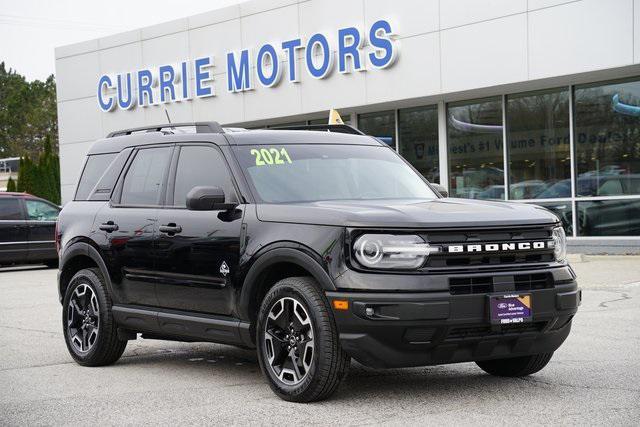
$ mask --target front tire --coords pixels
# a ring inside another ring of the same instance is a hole
[[[480,368],[491,375],[503,377],[521,377],[533,374],[543,369],[549,362],[553,356],[553,352],[534,355],[511,358],[482,361],[475,362]]]
[[[349,368],[350,358],[342,349],[339,343],[337,329],[329,304],[316,281],[308,277],[295,277],[282,279],[269,291],[262,302],[258,317],[256,337],[260,367],[273,391],[284,400],[298,402],[310,402],[326,399],[334,393]]]
[[[116,362],[124,352],[127,342],[122,340],[118,339],[116,326],[111,311],[112,303],[103,279],[98,269],[93,268],[81,270],[73,276],[65,292],[62,317],[64,337],[69,353],[78,364],[85,366],[104,366]]]

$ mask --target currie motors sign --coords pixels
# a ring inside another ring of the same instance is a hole
[[[339,73],[344,74],[354,71],[363,71],[368,68],[383,69],[393,65],[397,56],[398,48],[390,22],[378,19],[364,34],[356,27],[341,28],[337,32],[337,46],[330,46],[330,38],[321,33],[314,34],[304,44],[301,38],[288,39],[277,45],[266,43],[256,51],[247,49],[226,53],[226,84],[228,92],[240,92],[254,89],[257,83],[268,89],[278,85],[286,73],[288,83],[298,83],[300,79],[298,68],[303,65],[309,75],[316,79],[322,79],[330,75],[334,68],[334,48]],[[160,65],[127,72],[101,75],[97,85],[97,101],[101,111],[108,112],[117,108],[124,110],[139,106],[143,107],[214,96],[214,57],[206,56],[176,63]],[[298,61],[297,50],[304,50],[304,58]],[[365,51],[365,40],[370,47]]]

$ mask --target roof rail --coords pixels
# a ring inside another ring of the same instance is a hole
[[[268,128],[275,130],[299,130],[322,131],[326,131],[331,132],[351,134],[360,135],[367,135],[355,128],[350,125],[342,124],[311,124],[309,125],[299,125],[276,127]]]
[[[195,127],[196,133],[224,133],[223,129],[219,123],[214,121],[208,122],[201,122],[171,123],[159,125],[146,126],[121,130],[112,132],[107,135],[107,138],[129,135],[133,133],[142,132],[162,132],[171,133],[171,129],[183,127]]]

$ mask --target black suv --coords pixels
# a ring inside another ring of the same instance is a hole
[[[581,298],[573,270],[565,262],[566,240],[558,218],[543,208],[525,204],[448,199],[387,145],[346,125],[313,126],[303,129],[240,131],[208,122],[139,128],[113,133],[90,148],[74,199],[62,209],[58,226],[60,249],[59,293],[63,308],[63,331],[70,354],[80,365],[97,366],[113,363],[122,355],[128,340],[138,337],[186,341],[209,341],[257,349],[259,363],[274,392],[284,399],[303,403],[330,397],[349,368],[351,357],[372,368],[403,367],[473,361],[488,373],[501,376],[524,376],[541,370],[568,335]]]

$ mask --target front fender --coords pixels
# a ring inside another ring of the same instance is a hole
[[[323,267],[319,256],[314,257],[308,253],[311,250],[301,245],[295,244],[289,247],[284,247],[266,248],[258,254],[256,259],[251,266],[243,282],[238,309],[241,319],[248,320],[250,319],[249,307],[252,295],[254,295],[260,285],[257,279],[266,269],[275,264],[285,262],[295,264],[309,272],[312,277],[316,280],[325,291],[335,291],[336,289],[332,279]]]

